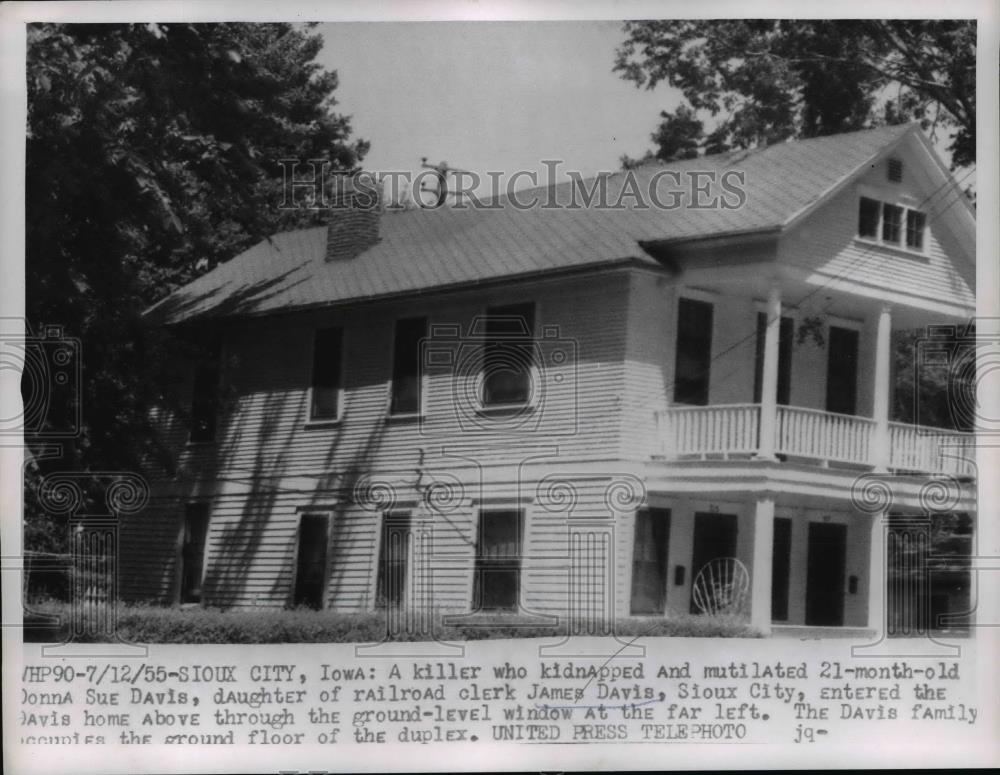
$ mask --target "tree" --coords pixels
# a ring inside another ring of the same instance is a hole
[[[652,88],[664,81],[680,90],[692,109],[721,117],[712,137],[712,149],[745,148],[795,137],[810,137],[855,130],[879,124],[919,120],[932,135],[939,130],[951,132],[949,150],[956,168],[975,163],[975,92],[976,26],[973,20],[665,20],[625,22],[626,39],[616,52],[615,70],[637,85]],[[652,139],[659,144],[660,136],[677,146],[677,130],[688,131],[685,142],[700,142],[701,132],[695,123],[678,124],[676,116],[664,114],[665,122]]]
[[[30,518],[32,480],[55,467],[84,471],[138,470],[144,458],[164,454],[150,424],[150,408],[165,401],[175,343],[141,321],[142,311],[175,288],[274,231],[315,219],[316,213],[280,210],[282,173],[279,159],[327,159],[333,169],[353,169],[366,152],[367,143],[352,140],[349,119],[334,112],[337,75],[314,62],[323,40],[306,28],[285,24],[226,24],[29,25],[27,57],[28,113],[26,171],[26,308],[29,328],[59,323],[66,336],[80,338],[84,379],[77,389],[83,424],[77,437],[64,441],[62,458],[37,459],[28,472],[27,504]],[[56,429],[67,419],[51,413],[41,426],[26,429],[28,449],[38,449],[42,431]]]

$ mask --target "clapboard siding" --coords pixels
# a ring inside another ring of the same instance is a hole
[[[975,305],[975,270],[972,257],[963,257],[961,249],[946,227],[948,220],[944,216],[947,211],[965,206],[956,200],[959,193],[926,183],[914,155],[904,148],[899,154],[904,163],[904,182],[899,184],[887,184],[884,162],[842,191],[782,238],[779,248],[779,260],[795,267],[850,281],[854,279],[887,291],[915,295],[913,306],[919,306],[920,299],[943,301],[973,309]],[[890,202],[901,201],[928,214],[928,243],[924,255],[884,248],[856,239],[858,223],[858,200],[863,195]]]
[[[623,272],[414,302],[246,321],[228,328],[225,336],[222,384],[223,405],[215,444],[189,445],[184,421],[161,412],[165,440],[174,445],[180,467],[176,477],[152,480],[158,508],[143,513],[122,530],[125,555],[155,558],[149,563],[133,562],[122,576],[126,597],[175,601],[177,594],[179,536],[186,502],[201,498],[212,504],[204,586],[206,602],[215,605],[284,605],[291,599],[299,519],[304,511],[328,511],[331,517],[327,606],[340,611],[368,610],[373,604],[383,502],[358,505],[369,494],[391,490],[398,509],[414,511],[422,496],[412,486],[416,470],[455,488],[469,502],[448,515],[446,531],[434,522],[432,559],[417,568],[414,583],[431,587],[436,607],[468,611],[479,507],[470,499],[533,491],[536,483],[496,480],[490,469],[524,463],[525,472],[540,455],[551,461],[610,461],[619,457],[629,277]],[[501,426],[456,405],[456,391],[465,389],[448,370],[430,370],[425,379],[426,396],[423,419],[387,419],[393,328],[396,318],[427,315],[433,334],[439,326],[457,326],[466,338],[441,345],[469,357],[473,377],[478,347],[469,330],[488,305],[536,301],[536,338],[545,367],[539,369],[540,399],[521,425]],[[344,410],[340,423],[312,428],[306,423],[313,329],[337,325],[345,331]],[[526,513],[525,548],[566,557],[566,514],[553,521]],[[546,563],[524,565],[524,604],[552,610],[565,604],[565,585],[545,591]],[[603,501],[580,498],[575,509],[584,516],[600,514]]]

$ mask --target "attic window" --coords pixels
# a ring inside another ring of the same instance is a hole
[[[905,206],[877,200],[862,196],[859,201],[858,220],[858,238],[884,245],[904,248],[911,252],[923,253],[925,249],[925,235],[927,224],[926,213]]]
[[[891,158],[888,160],[887,173],[887,178],[890,182],[897,183],[901,183],[903,176],[903,161],[897,158]]]

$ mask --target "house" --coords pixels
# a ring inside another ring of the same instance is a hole
[[[945,508],[972,513],[976,509],[970,436],[890,420],[892,331],[969,322],[975,306],[974,212],[918,127],[911,123],[634,170],[641,186],[668,169],[674,181],[733,173],[746,194],[707,206],[696,191],[678,207],[554,207],[343,212],[324,226],[275,235],[180,289],[150,311],[150,317],[218,344],[218,361],[184,376],[191,388],[191,419],[160,412],[164,436],[177,450],[179,469],[153,478],[150,506],[121,525],[121,589],[126,598],[224,606],[311,605],[350,613],[377,609],[515,612],[521,616],[609,622],[617,615],[661,616],[692,609],[700,571],[713,560],[745,576],[751,621],[763,629],[804,627],[879,628],[885,608],[886,515],[927,511],[929,487],[950,487]],[[604,177],[613,201],[627,183],[622,173]]]

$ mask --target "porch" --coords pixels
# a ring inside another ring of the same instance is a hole
[[[899,473],[940,474],[967,477],[974,475],[974,434],[888,421],[883,430],[873,419],[801,407],[779,405],[773,408],[774,420],[770,428],[761,426],[762,404],[747,403],[706,406],[678,406],[656,413],[657,438],[661,446],[659,456],[669,460],[754,457],[787,459],[827,467],[831,466],[886,470]]]

